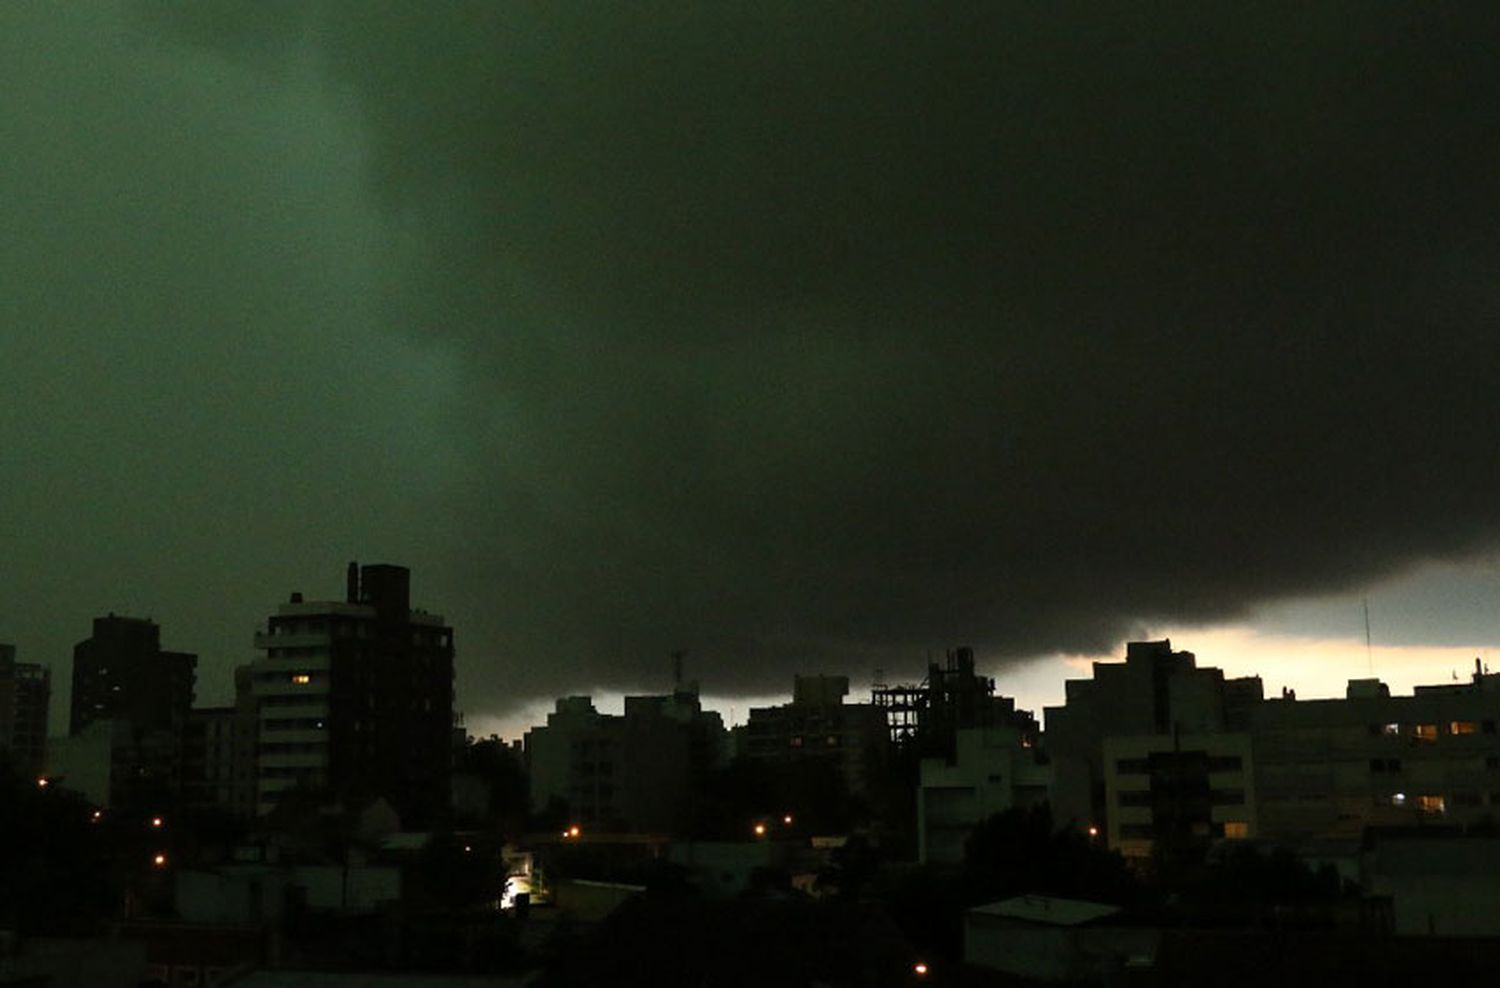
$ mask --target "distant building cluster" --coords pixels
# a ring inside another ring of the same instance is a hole
[[[1066,681],[1064,702],[1037,720],[978,672],[971,648],[953,648],[916,683],[875,682],[867,699],[853,699],[845,675],[795,675],[787,703],[753,708],[738,726],[703,708],[698,683],[684,680],[680,653],[669,692],[625,697],[621,713],[603,713],[588,695],[567,696],[518,742],[470,739],[454,709],[454,631],[441,616],[413,607],[407,568],[350,563],[337,599],[290,595],[252,636],[259,657],[235,670],[232,705],[195,707],[197,655],[163,648],[161,628],[149,619],[105,614],[74,649],[66,736],[47,738],[50,671],[0,645],[0,758],[45,790],[81,797],[89,825],[116,820],[140,859],[127,908],[189,924],[140,927],[162,981],[209,984],[236,965],[271,963],[254,931],[264,924],[295,931],[309,913],[346,919],[452,906],[524,915],[533,903],[592,924],[635,896],[668,871],[693,892],[694,910],[770,895],[813,901],[856,888],[877,857],[927,865],[932,874],[972,866],[976,837],[995,822],[1045,820],[1047,846],[1079,848],[1160,887],[1249,849],[1276,848],[1354,888],[1352,928],[1391,934],[1500,935],[1500,679],[1477,662],[1472,677],[1395,696],[1378,679],[1352,679],[1343,698],[1300,701],[1289,689],[1268,698],[1258,677],[1231,678],[1164,641],[1127,643],[1123,661],[1095,662],[1089,678]],[[1075,978],[1099,957],[1164,957],[1172,938],[1160,929],[1112,926],[1119,907],[1026,894],[968,911],[964,923],[969,962],[1027,976]],[[552,935],[535,922],[530,957]],[[1055,956],[1024,945],[1067,941]],[[221,927],[243,938],[219,944]]]
[[[1198,666],[1193,655],[1164,641],[1129,643],[1124,662],[1095,662],[1092,679],[1067,681],[1064,705],[1045,709],[1046,730],[1030,758],[1016,758],[1023,741],[1005,729],[959,730],[955,757],[922,762],[922,855],[925,860],[959,860],[968,830],[998,808],[1046,799],[1056,820],[1079,828],[1143,865],[1164,853],[1196,853],[1217,842],[1250,840],[1302,849],[1311,859],[1352,859],[1370,829],[1431,825],[1474,827],[1500,820],[1500,675],[1487,673],[1478,661],[1469,681],[1417,687],[1412,696],[1394,696],[1378,679],[1351,680],[1342,699],[1298,700],[1291,690],[1266,699],[1259,677],[1226,678],[1219,669]]]
[[[83,794],[99,807],[153,811],[212,810],[245,820],[268,817],[285,800],[382,798],[415,826],[443,818],[447,810],[455,739],[453,703],[453,633],[441,617],[409,606],[410,571],[400,566],[349,564],[343,599],[311,601],[296,592],[270,616],[252,641],[262,657],[235,670],[235,703],[224,707],[195,708],[197,655],[162,649],[160,627],[150,620],[111,614],[94,620],[91,636],[74,647],[68,733],[46,744],[47,671],[17,663],[8,645],[0,655],[0,712],[14,712],[0,722],[15,761],[30,773]]]
[[[708,775],[734,763],[776,772],[822,770],[851,799],[872,799],[899,757],[915,762],[916,856],[926,862],[959,861],[972,828],[995,813],[1048,803],[1054,818],[1143,863],[1167,850],[1246,840],[1324,849],[1359,840],[1368,829],[1429,821],[1474,825],[1500,814],[1500,680],[1477,665],[1471,679],[1395,696],[1378,680],[1353,680],[1342,699],[1299,700],[1289,691],[1267,699],[1259,678],[1230,678],[1163,641],[1129,643],[1123,662],[1095,662],[1091,678],[1066,682],[1065,703],[1045,710],[1045,728],[976,672],[972,650],[955,648],[917,684],[875,684],[868,702],[850,702],[847,676],[799,675],[787,704],[752,709],[745,724],[727,730],[719,713],[702,709],[697,684],[678,680],[669,694],[626,697],[622,714],[601,714],[588,696],[567,696],[508,753],[525,765],[526,812],[598,831],[670,835],[689,829]],[[95,619],[91,635],[74,648],[68,735],[46,741],[50,670],[17,660],[13,646],[0,646],[0,742],[13,766],[81,792],[101,807],[211,808],[245,820],[265,819],[287,800],[383,798],[406,826],[427,826],[487,797],[453,771],[465,738],[453,706],[454,633],[441,616],[411,607],[409,571],[399,566],[350,564],[340,599],[310,600],[297,593],[275,608],[252,640],[261,657],[235,671],[235,702],[228,707],[194,708],[197,656],[164,648],[155,622],[112,614]]]

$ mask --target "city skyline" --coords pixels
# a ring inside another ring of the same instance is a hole
[[[1287,633],[1288,619],[1266,621],[1271,631],[1250,625],[1207,627],[1145,626],[1135,640],[1170,640],[1232,676],[1261,676],[1268,690],[1292,689],[1305,699],[1341,697],[1349,679],[1378,678],[1398,694],[1409,694],[1414,687],[1467,677],[1476,659],[1488,670],[1488,648],[1482,645],[1450,644],[1414,646],[1388,643],[1373,636],[1365,642],[1346,636]],[[621,713],[628,695],[651,695],[671,691],[673,669],[681,658],[697,683],[698,666],[691,652],[664,656],[659,672],[634,689],[580,688],[511,705],[502,715],[466,708],[462,694],[454,697],[454,712],[465,717],[465,727],[473,736],[518,739],[530,728],[545,721],[556,700],[569,694],[590,696],[604,713]],[[1045,707],[1062,704],[1065,680],[1087,676],[1094,663],[1123,661],[1125,641],[1112,650],[1090,655],[1055,655],[992,667],[981,661],[980,669],[997,677],[998,691],[1039,716]],[[926,665],[951,645],[925,650],[904,664],[886,668],[807,665],[798,674],[837,674],[850,678],[854,698],[867,696],[878,675],[888,683],[918,682]],[[720,712],[729,725],[745,724],[750,708],[785,702],[791,694],[784,688],[753,694],[720,693],[711,679],[701,685],[704,708]],[[197,679],[197,708],[233,704],[234,677],[213,673]],[[51,691],[52,734],[64,736],[72,702],[71,677],[66,666]],[[1309,604],[1297,601],[1288,610],[1312,628],[1320,627],[1305,616]],[[341,601],[339,593],[297,593],[311,601]],[[253,636],[252,653],[261,648],[266,626],[264,615]],[[154,618],[108,612],[111,620],[156,622]],[[1344,611],[1353,605],[1361,616],[1369,608],[1369,598],[1341,603]],[[253,654],[229,672],[246,667],[256,659]],[[454,665],[462,671],[462,651]]]

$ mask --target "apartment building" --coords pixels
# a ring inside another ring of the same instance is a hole
[[[250,665],[251,692],[256,712],[257,754],[256,811],[263,816],[289,791],[298,790],[354,799],[381,796],[390,801],[406,826],[422,826],[447,813],[452,756],[454,635],[441,616],[410,607],[410,572],[402,566],[349,564],[344,600],[307,600],[297,592],[271,616],[254,641],[264,656]]]

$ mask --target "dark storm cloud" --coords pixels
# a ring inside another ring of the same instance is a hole
[[[114,4],[0,3],[0,520],[4,564],[0,641],[15,642],[25,660],[51,664],[57,700],[66,698],[71,644],[89,635],[91,617],[112,611],[156,618],[168,646],[200,653],[198,697],[205,704],[228,700],[231,667],[253,657],[253,629],[290,589],[336,592],[345,558],[386,553],[432,574],[429,492],[447,453],[429,404],[441,381],[441,361],[378,326],[384,224],[359,188],[364,161],[356,122],[341,116],[306,67],[287,62],[275,77],[208,53],[167,47],[132,33]],[[66,716],[53,717],[52,731],[67,731]]]
[[[1499,18],[1479,4],[1452,9],[1327,5],[443,4],[328,2],[193,6],[152,24],[223,53],[273,62],[290,48],[315,52],[330,92],[356,105],[370,148],[367,189],[406,244],[384,305],[392,328],[449,344],[464,363],[458,439],[467,465],[440,526],[467,539],[467,587],[448,610],[466,615],[467,657],[501,657],[466,684],[477,698],[659,681],[670,648],[690,648],[716,691],[781,687],[791,671],[821,661],[863,672],[866,659],[964,639],[998,657],[1106,647],[1140,620],[1211,621],[1272,598],[1345,589],[1412,564],[1491,545],[1497,530],[1497,143]]]

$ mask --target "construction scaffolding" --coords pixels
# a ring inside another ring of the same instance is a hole
[[[929,661],[927,676],[918,684],[887,684],[879,672],[872,687],[872,703],[884,711],[892,743],[907,749],[915,748],[923,755],[952,755],[958,729],[1003,726],[1015,726],[1023,732],[1023,742],[1036,740],[1037,724],[1029,712],[1015,710],[1014,699],[995,695],[994,679],[976,674],[972,648],[948,649],[944,665]]]

